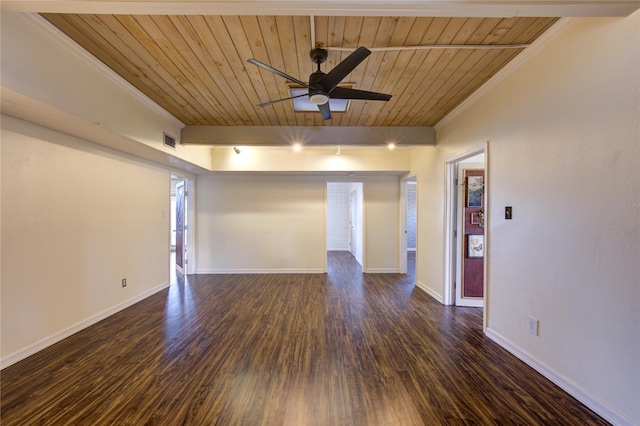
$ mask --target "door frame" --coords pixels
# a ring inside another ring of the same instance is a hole
[[[185,205],[186,213],[185,217],[187,225],[187,229],[185,232],[187,242],[186,255],[188,262],[183,272],[188,275],[195,274],[196,270],[196,265],[195,232],[196,225],[195,222],[195,204],[196,200],[195,187],[195,176],[190,175],[180,171],[171,170],[171,176],[184,180],[184,185],[186,193],[185,197],[186,201]],[[169,241],[169,255],[170,257],[171,245]]]
[[[485,182],[484,193],[486,206],[485,211],[485,217],[489,217],[491,206],[489,202],[489,169],[490,165],[489,158],[489,141],[483,144],[453,156],[447,159],[445,170],[446,176],[445,181],[445,279],[443,303],[452,306],[455,302],[455,290],[457,247],[456,229],[457,225],[457,190],[456,180],[458,163],[479,154],[485,153]],[[486,327],[486,321],[489,305],[488,264],[487,260],[490,255],[490,222],[486,219],[484,242],[485,246],[484,261],[484,298],[483,321],[483,331]]]

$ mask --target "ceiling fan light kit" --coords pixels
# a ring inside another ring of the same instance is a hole
[[[337,87],[340,82],[371,54],[370,50],[361,46],[353,52],[328,73],[321,72],[320,65],[326,61],[328,53],[326,49],[318,48],[312,49],[310,53],[311,60],[317,64],[317,70],[310,75],[308,84],[302,81],[253,58],[249,59],[248,62],[260,67],[308,89],[308,93],[267,102],[257,105],[261,107],[307,95],[310,101],[317,106],[324,120],[331,119],[330,99],[361,100],[374,100],[387,101],[391,99],[391,95],[387,94],[341,87]]]
[[[326,104],[329,100],[329,96],[320,93],[316,93],[312,95],[309,95],[309,100],[313,103],[317,105],[322,105]]]

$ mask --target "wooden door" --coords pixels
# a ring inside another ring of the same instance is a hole
[[[461,217],[461,223],[459,235],[458,253],[459,265],[456,289],[456,305],[482,307],[484,303],[484,220],[485,199],[484,192],[484,169],[474,165],[461,164],[458,179],[463,184],[459,186],[461,193],[459,199],[460,206],[458,210]]]
[[[184,272],[185,249],[184,238],[185,216],[185,197],[184,182],[181,182],[176,185],[176,209],[175,213],[176,223],[176,261],[177,271]]]
[[[483,298],[484,258],[484,224],[482,220],[484,209],[484,170],[474,170],[464,169],[465,187],[464,226],[464,243],[465,249],[463,255],[463,265],[462,298]]]

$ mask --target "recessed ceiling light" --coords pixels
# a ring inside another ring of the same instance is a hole
[[[295,143],[293,146],[294,151],[298,152],[301,151],[302,147],[300,143]]]
[[[389,150],[391,150],[395,149],[396,146],[395,143],[388,143],[387,147],[388,147]]]

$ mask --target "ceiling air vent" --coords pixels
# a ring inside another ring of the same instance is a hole
[[[175,149],[176,145],[176,141],[175,137],[172,136],[167,134],[168,133],[163,133],[164,137],[163,141],[163,145],[171,148]]]

